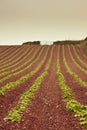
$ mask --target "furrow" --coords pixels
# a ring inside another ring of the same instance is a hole
[[[75,50],[75,46],[70,46],[70,50],[73,56],[73,57],[77,63],[78,64],[85,70],[87,70],[87,63],[82,60],[81,57],[81,53],[79,56],[76,49]]]
[[[72,67],[70,67],[67,63],[65,55],[64,46],[63,47],[63,58],[66,69],[67,67],[67,72],[71,74],[79,83],[85,87],[87,87],[87,82],[86,82],[80,78],[78,74],[74,71],[73,72]]]
[[[14,122],[14,121],[19,122],[21,119],[21,113],[25,110],[27,106],[30,102],[33,97],[34,93],[37,91],[38,91],[39,88],[43,80],[48,73],[49,68],[52,58],[52,52],[51,55],[49,59],[47,64],[46,65],[44,72],[36,79],[34,83],[30,88],[30,89],[23,94],[21,95],[20,100],[21,100],[18,106],[12,109],[14,110],[10,111],[8,115],[5,119],[6,120],[10,120]],[[52,50],[53,52],[53,49]]]
[[[43,59],[38,66],[39,67],[37,67],[29,73],[23,76],[19,79],[15,80],[17,81],[11,82],[10,82],[0,88],[0,95],[4,95],[5,93],[6,92],[10,89],[19,85],[25,81],[36,73],[41,67],[46,59],[48,53],[48,49]],[[38,56],[28,67],[31,67],[34,63],[38,61],[40,57],[43,50],[44,49],[42,49]],[[26,68],[25,67],[25,69],[26,69]]]
[[[26,51],[26,53],[23,54],[22,57],[18,57],[17,61],[18,60],[19,61],[11,65],[11,66],[9,66],[1,70],[0,70],[0,76],[6,75],[10,73],[12,73],[22,68],[23,66],[25,66],[30,60],[28,60],[30,55],[31,56],[32,53],[32,54],[35,48],[32,49],[31,50],[29,49],[28,51]],[[28,51],[30,52],[28,53]],[[10,70],[7,70],[10,69]],[[38,49],[37,50],[38,50]],[[29,50],[30,50],[30,51]],[[28,54],[27,53],[28,53]],[[23,57],[23,58],[22,57]],[[22,58],[22,59],[21,58]],[[27,60],[28,60],[28,61]],[[27,61],[27,62],[26,61]]]
[[[80,124],[84,126],[86,129],[87,127],[87,106],[85,106],[78,102],[77,100],[73,99],[72,94],[72,92],[70,88],[66,83],[65,78],[61,71],[60,66],[60,59],[59,61],[60,57],[59,59],[60,52],[60,47],[58,52],[59,52],[58,54],[57,67],[58,80],[59,86],[60,86],[62,91],[63,91],[64,98],[67,104],[66,107],[68,111],[71,111],[75,113],[75,117],[79,117],[80,119]]]
[[[21,65],[22,66],[22,70],[19,66],[19,70],[15,72],[13,72],[6,76],[0,79],[0,83],[2,83],[4,81],[17,75],[19,75],[23,72],[24,72],[30,68],[38,59],[39,57],[35,60],[34,59],[37,53],[39,48],[38,47],[37,52],[36,50],[32,57],[28,60],[27,64],[26,66],[26,61],[24,65],[25,66]],[[43,50],[45,48],[41,49]],[[41,53],[40,52],[40,54],[41,54]],[[40,56],[40,55],[39,54],[39,56]],[[32,60],[33,60],[33,61],[32,62]],[[41,52],[42,52],[42,51],[41,51]]]
[[[80,53],[80,56],[77,52],[77,50],[73,45],[72,47],[74,51],[75,56],[79,61],[86,69],[87,71],[87,63],[82,60],[81,55]]]
[[[6,55],[5,56],[3,55],[1,61],[0,61],[0,66],[3,65],[3,63],[4,63],[10,60],[11,57],[14,57],[17,52],[22,49],[17,47],[15,48],[13,47],[11,50],[11,51],[9,51],[9,53],[7,53],[5,52]],[[17,48],[17,49],[16,49]]]
[[[16,50],[16,54],[14,54],[14,52],[12,53],[12,55],[10,55],[10,58],[2,62],[2,64],[0,64],[1,67],[0,68],[3,68],[11,64],[14,62],[14,59],[18,58],[18,57],[20,57],[21,53],[25,53],[24,50],[26,50],[26,47],[24,48],[20,47],[18,52],[18,50]],[[27,50],[28,50],[28,49]],[[13,56],[12,56],[13,55]]]
[[[73,62],[76,66],[79,70],[80,68],[80,72],[81,71],[87,75],[87,70],[81,67],[80,64],[78,64],[73,56],[73,53],[72,55],[69,45],[68,47],[70,56]]]

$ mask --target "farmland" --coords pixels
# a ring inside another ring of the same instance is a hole
[[[43,45],[44,46],[38,45],[31,45],[11,46],[0,46],[0,130],[87,130],[87,57],[83,49],[82,45],[76,45],[70,44],[72,45],[49,45],[51,46]]]

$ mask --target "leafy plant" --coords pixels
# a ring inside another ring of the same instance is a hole
[[[46,65],[44,72],[36,79],[34,84],[32,85],[28,91],[21,95],[20,101],[21,100],[18,106],[12,109],[14,110],[10,111],[8,115],[5,119],[6,120],[10,120],[14,122],[18,122],[21,121],[21,113],[25,110],[27,106],[30,102],[33,97],[34,93],[38,90],[44,78],[48,73],[48,72],[52,58],[52,56],[53,48],[51,54],[51,55],[49,60],[47,64]]]
[[[60,66],[59,56],[60,52],[60,48],[59,47],[58,52],[57,67],[57,73],[59,78],[58,82],[60,86],[62,91],[63,91],[64,95],[63,95],[65,100],[67,104],[66,108],[67,108],[68,111],[71,111],[75,113],[75,117],[79,117],[80,119],[80,124],[84,126],[86,129],[87,127],[87,106],[82,105],[81,103],[74,99],[73,100],[72,93],[72,92],[69,86],[66,84],[64,76],[61,71]],[[64,58],[64,54],[63,52],[63,56]],[[69,68],[68,71],[70,70]]]

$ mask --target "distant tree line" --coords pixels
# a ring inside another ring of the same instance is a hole
[[[73,44],[73,45],[80,44],[85,44],[83,43],[87,41],[87,37],[83,40],[75,40],[77,41],[73,40],[69,40],[59,41],[54,41],[53,44],[56,45],[63,45],[70,44],[68,45]]]
[[[77,44],[81,44],[82,43],[81,40],[79,41],[67,40],[63,41],[56,41],[52,43],[55,45],[65,45],[69,44],[70,45],[71,44],[76,45]]]
[[[53,45],[65,45],[70,44],[68,45],[73,44],[73,45],[80,44],[86,44],[87,46],[87,37],[83,40],[75,40],[77,41],[73,40],[69,40],[59,41],[55,41],[54,40]],[[39,41],[27,41],[29,42],[25,42],[21,45],[40,45],[42,43]]]
[[[25,42],[21,45],[40,45],[40,41],[27,41],[29,42]]]

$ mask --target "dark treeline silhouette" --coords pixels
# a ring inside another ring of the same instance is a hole
[[[40,41],[27,41],[29,42],[25,42],[21,45],[40,45]]]
[[[68,45],[66,44],[72,45],[70,44],[75,45],[80,44],[85,45],[83,44],[87,45],[87,37],[83,40],[69,40],[59,41],[55,41],[54,40],[53,45]],[[30,41],[22,43],[22,45],[41,45],[41,41]]]
[[[86,36],[85,41],[87,41],[87,37]]]
[[[83,40],[75,40],[77,41],[73,40],[69,40],[59,41],[54,41],[53,44],[56,45],[65,45],[70,44],[68,45],[74,44],[72,45],[83,44],[81,45],[86,44],[87,44],[86,40],[87,42],[87,37]]]
[[[82,41],[81,40],[79,41],[67,40],[63,41],[57,41],[53,42],[53,44],[58,45],[65,45],[70,44],[68,45],[72,44],[74,45],[78,44],[82,44]]]

